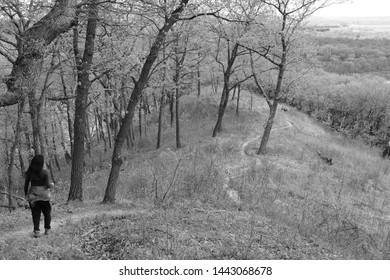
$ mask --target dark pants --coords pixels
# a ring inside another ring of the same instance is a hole
[[[39,231],[40,229],[40,223],[41,213],[43,213],[44,217],[44,225],[45,229],[49,229],[52,227],[50,226],[51,220],[51,206],[49,201],[37,201],[33,203],[30,203],[30,205],[34,227],[34,231]]]

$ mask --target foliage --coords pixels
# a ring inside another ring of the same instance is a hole
[[[390,69],[390,40],[386,39],[361,39],[343,38],[339,37],[335,38],[329,37],[320,37],[316,39],[318,46],[318,59],[323,63],[323,67],[327,72],[331,72],[341,74],[366,73],[379,73],[387,76]]]
[[[308,75],[306,82],[299,87],[287,98],[287,102],[324,123],[328,125],[333,129],[344,133],[352,137],[362,139],[372,145],[386,145],[390,136],[389,131],[390,123],[388,106],[389,102],[388,89],[389,91],[389,85],[385,79],[368,75],[341,76],[336,74],[330,74],[319,71],[309,76]]]
[[[108,159],[124,117],[128,112],[126,108],[152,45],[167,16],[180,1],[128,1],[100,2],[95,58],[89,74],[91,85],[88,95],[84,189],[85,203],[80,208],[56,204],[54,236],[36,241],[25,237],[30,220],[28,211],[1,209],[1,227],[8,229],[0,237],[1,258],[10,259],[159,259],[331,259],[344,258],[383,259],[388,257],[389,228],[386,220],[389,212],[388,197],[389,163],[379,158],[379,151],[351,138],[365,141],[372,145],[385,145],[390,138],[389,85],[387,79],[389,68],[389,41],[380,39],[310,38],[303,22],[305,16],[316,10],[323,1],[244,0],[240,1],[190,1],[171,33],[167,33],[161,46],[165,54],[155,53],[156,59],[148,74],[134,120],[128,127],[137,125],[126,138],[127,146],[120,155],[122,175],[118,182],[117,205],[99,206],[112,163]],[[74,37],[67,32],[46,48],[42,72],[36,84],[36,94],[30,98],[42,107],[40,113],[41,143],[52,162],[59,162],[57,168],[50,169],[57,182],[59,201],[64,202],[68,187],[70,170],[63,155],[73,147],[74,93],[77,87]],[[0,11],[0,75],[6,75],[17,56],[16,44],[23,21],[37,22],[54,1],[32,1],[33,5],[28,8],[25,1],[0,1],[5,8]],[[240,116],[234,114],[236,104],[227,99],[224,131],[216,139],[208,138],[218,111],[218,98],[224,78],[221,71],[228,56],[228,48],[239,43],[239,57],[232,70],[231,85],[245,80],[240,101]],[[23,114],[21,138],[15,158],[14,180],[20,184],[15,193],[19,196],[33,138],[33,101]],[[173,128],[165,124],[161,149],[154,150],[158,109],[162,108],[162,121],[168,124],[168,103],[173,104],[175,89],[180,89],[180,106],[178,113],[182,127],[183,149],[174,149]],[[3,167],[8,165],[15,124],[15,108],[1,108],[0,159]],[[269,128],[271,140],[266,155],[256,156],[254,152],[263,129],[260,124],[267,120],[267,106],[276,100],[286,102],[308,115],[288,107],[282,112],[275,107],[274,126]],[[274,9],[277,2],[298,5],[306,3],[302,11],[285,18]],[[86,37],[86,15],[84,8],[79,11],[78,46],[81,50]],[[332,134],[314,123],[307,115],[350,137],[344,138]],[[318,155],[318,151],[333,159],[334,166],[324,165]],[[22,12],[11,19],[6,11],[12,11],[11,3]],[[246,90],[259,93],[264,90],[266,101]],[[313,58],[317,58],[321,70],[314,67]],[[5,182],[1,181],[1,191],[5,190]],[[0,174],[6,176],[4,167]]]

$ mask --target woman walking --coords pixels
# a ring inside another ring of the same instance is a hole
[[[35,155],[32,159],[29,167],[26,173],[25,180],[24,190],[26,198],[29,203],[32,214],[33,224],[34,225],[33,236],[37,238],[40,234],[40,224],[41,212],[44,216],[44,221],[45,235],[49,234],[51,227],[51,213],[50,194],[50,190],[54,185],[49,183],[49,176],[47,171],[43,168],[44,164],[44,157],[41,155]],[[31,181],[31,185],[29,189],[29,187]]]

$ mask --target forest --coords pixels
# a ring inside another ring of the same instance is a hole
[[[389,210],[387,181],[390,165],[379,156],[390,140],[389,80],[390,76],[390,39],[333,37],[306,27],[308,22],[318,9],[344,1],[334,0],[106,0],[0,0],[0,162],[0,214],[8,227],[19,214],[24,202],[23,186],[25,173],[33,156],[41,153],[55,188],[58,211],[65,215],[80,211],[79,207],[110,209],[119,214],[109,219],[103,215],[67,228],[73,239],[52,238],[48,241],[54,249],[49,252],[32,249],[35,255],[27,255],[18,246],[0,245],[7,258],[102,259],[141,258],[216,258],[257,258],[384,259],[390,256],[390,229],[384,216]],[[199,227],[206,236],[192,236],[176,233],[187,226],[193,231]],[[222,241],[215,241],[204,220],[216,225],[213,229]],[[235,243],[222,233],[231,230],[240,241]],[[130,213],[120,207],[139,207]],[[260,228],[267,228],[264,240]],[[212,246],[198,245],[205,240]],[[217,244],[230,244],[224,249]]]
[[[294,93],[287,97],[287,102],[324,123],[333,129],[341,132],[353,138],[358,138],[374,146],[386,146],[389,140],[389,120],[388,93],[390,86],[389,75],[390,55],[388,46],[390,41],[386,39],[365,39],[333,38],[320,36],[316,41],[318,62],[321,67],[307,76],[309,82]]]
[[[216,94],[221,84],[222,92],[217,121],[212,134],[212,138],[222,131],[222,121],[230,93],[251,80],[257,92],[265,97],[270,108],[270,116],[259,151],[264,154],[280,97],[284,92],[283,87],[301,74],[298,67],[305,63],[305,38],[299,28],[313,12],[325,5],[328,1],[298,1],[292,4],[255,1],[218,1],[214,3],[181,1],[128,3],[124,1],[92,2],[57,1],[52,8],[41,1],[5,1],[3,5],[2,28],[3,32],[1,38],[4,69],[12,69],[11,73],[3,73],[6,88],[1,100],[1,106],[7,111],[4,120],[4,161],[9,168],[7,172],[8,186],[12,185],[12,173],[15,157],[22,174],[25,168],[26,153],[45,154],[51,175],[54,165],[60,169],[58,154],[65,155],[67,160],[72,159],[71,181],[69,200],[82,200],[82,171],[85,154],[92,154],[92,146],[103,143],[105,151],[112,147],[112,164],[104,202],[115,202],[115,190],[122,161],[121,156],[123,145],[134,145],[136,126],[141,138],[143,123],[151,122],[147,116],[156,114],[158,125],[156,149],[160,148],[163,109],[167,104],[171,115],[170,124],[176,126],[176,147],[181,148],[180,138],[179,101],[181,96],[195,90],[201,95],[201,85],[211,84]],[[288,64],[290,68],[291,78],[282,80]],[[74,13],[74,18],[69,18],[68,13]],[[26,117],[30,119],[31,125],[27,125]],[[11,120],[7,115],[17,116]],[[58,19],[59,13],[64,19]]]
[[[389,50],[390,40],[386,39],[361,39],[339,38],[320,37],[317,43],[319,47],[318,55],[320,61],[324,63],[324,68],[327,72],[331,72],[341,74],[368,73],[376,73],[380,75],[386,75],[389,71],[389,64],[390,54]]]

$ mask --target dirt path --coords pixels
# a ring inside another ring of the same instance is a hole
[[[114,217],[123,215],[134,214],[141,214],[147,211],[144,209],[103,209],[98,209],[101,207],[81,207],[75,210],[68,210],[64,209],[58,210],[55,208],[53,209],[51,227],[54,232],[63,226],[69,223],[77,223],[86,218],[92,218],[101,215],[105,215],[108,217]],[[17,230],[3,233],[0,233],[0,242],[4,242],[8,239],[23,239],[27,237],[32,237],[32,221],[29,220],[27,225],[18,228]],[[41,218],[41,228],[43,228],[43,215]]]
[[[76,223],[85,218],[91,218],[103,214],[114,217],[120,215],[145,212],[146,210],[137,208],[129,209],[119,209],[103,207],[94,205],[96,206],[85,206],[70,210],[66,207],[62,209],[58,206],[54,206],[53,211],[52,230],[54,231],[67,223]],[[247,167],[247,158],[252,154],[248,154],[247,148],[251,143],[260,141],[261,135],[260,129],[255,129],[251,135],[240,144],[240,150],[241,160],[238,160],[235,164],[226,166],[223,168],[226,175],[224,185],[223,187],[230,199],[237,204],[241,203],[239,195],[236,191],[229,187],[229,181],[240,175]],[[14,231],[0,233],[0,242],[3,242],[8,239],[13,238],[13,239],[24,238],[32,236],[32,221],[29,219],[25,226],[19,227]],[[277,121],[272,131],[273,132],[286,129],[294,128],[301,131],[296,125],[296,121],[287,113],[279,112]],[[264,101],[259,97],[253,107],[253,109],[263,114],[267,107]],[[43,228],[43,218],[41,221],[41,228]]]

